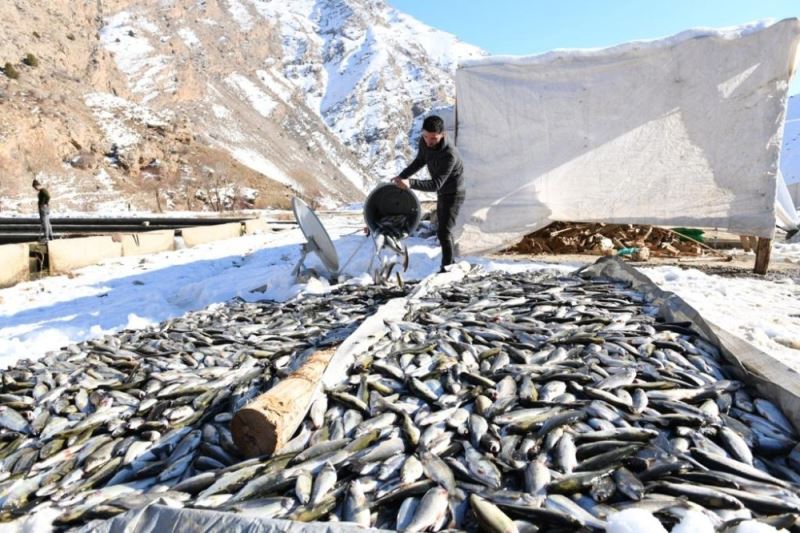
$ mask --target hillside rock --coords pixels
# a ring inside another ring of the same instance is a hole
[[[411,154],[411,143],[424,113],[453,103],[453,78],[457,58],[483,53],[392,9],[383,0],[119,0],[87,2],[15,0],[1,3],[0,64],[11,63],[20,76],[16,79],[0,75],[0,210],[32,211],[35,202],[29,183],[34,176],[45,182],[54,196],[54,210],[217,209],[201,198],[218,189],[247,190],[256,207],[286,207],[291,196],[299,195],[325,206],[360,200],[376,180],[396,174]],[[39,60],[36,68],[22,63],[29,52]]]

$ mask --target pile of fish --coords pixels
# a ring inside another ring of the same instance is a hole
[[[800,517],[800,451],[797,432],[777,407],[734,379],[717,349],[697,336],[688,324],[663,322],[639,294],[608,280],[530,273],[510,274],[473,272],[456,284],[431,291],[423,300],[413,300],[403,321],[387,324],[387,334],[365,353],[359,353],[345,381],[319,397],[291,441],[274,456],[242,460],[233,445],[229,429],[232,413],[282,378],[301,354],[338,342],[384,300],[402,291],[362,288],[280,304],[236,302],[167,322],[155,330],[130,332],[73,347],[38,362],[21,365],[3,373],[0,415],[0,504],[4,519],[54,506],[60,512],[56,525],[76,525],[154,503],[307,521],[351,522],[363,526],[410,531],[565,531],[603,529],[612,513],[632,508],[650,512],[669,528],[692,510],[703,514],[721,531],[732,531],[741,521],[753,518],[777,527],[796,528]]]
[[[382,234],[397,240],[401,240],[407,237],[409,233],[408,227],[409,223],[407,215],[400,214],[398,215],[388,215],[384,216],[376,223],[378,231]]]
[[[433,293],[411,309],[403,322],[388,324],[390,333],[371,350],[358,356],[348,380],[316,401],[295,437],[277,456],[191,477],[172,487],[191,506],[307,521],[353,522],[363,526],[410,531],[436,531],[448,528],[505,532],[603,529],[611,513],[634,508],[651,512],[668,528],[693,511],[703,513],[720,531],[730,531],[743,520],[754,518],[778,527],[797,527],[800,505],[796,430],[775,405],[748,392],[742,383],[731,378],[717,349],[698,337],[686,324],[663,323],[636,293],[609,281],[527,274],[472,274],[461,282]]]
[[[409,263],[409,257],[407,248],[402,242],[409,234],[408,228],[409,224],[408,217],[401,214],[384,216],[376,223],[377,227],[372,236],[375,244],[375,256],[371,259],[368,271],[372,272],[373,281],[378,284],[386,284],[390,279],[395,267],[402,267],[403,271],[407,271]],[[398,284],[404,284],[398,271],[396,275]],[[378,263],[373,271],[372,265],[377,257]],[[383,254],[382,250],[387,250],[390,254]]]
[[[198,474],[221,476],[227,469],[246,467],[233,442],[228,426],[234,413],[259,394],[267,390],[288,373],[298,356],[323,346],[338,344],[386,299],[404,294],[400,290],[348,286],[325,296],[307,296],[285,303],[236,301],[167,321],[156,328],[122,333],[68,347],[34,362],[22,362],[0,374],[0,522],[50,507],[60,512],[56,525],[79,524],[89,519],[109,517],[154,501],[177,503],[190,500],[190,494],[169,489]]]

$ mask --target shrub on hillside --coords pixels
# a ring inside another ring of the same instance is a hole
[[[28,53],[22,61],[25,64],[31,67],[37,67],[39,63],[38,60],[34,54],[30,53]]]
[[[6,62],[3,68],[3,72],[8,78],[15,79],[19,79],[19,73],[10,62]]]
[[[67,39],[73,41],[75,40],[75,37],[73,33],[68,33],[66,36]]]
[[[40,38],[40,34],[36,31],[33,31],[32,34],[36,39],[38,39]]]

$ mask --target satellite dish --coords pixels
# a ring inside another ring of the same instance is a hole
[[[337,252],[328,233],[315,213],[305,202],[294,196],[292,203],[295,218],[307,241],[303,246],[303,252],[300,261],[295,269],[295,276],[299,271],[300,267],[303,263],[308,252],[314,252],[335,279],[339,275],[339,261]]]

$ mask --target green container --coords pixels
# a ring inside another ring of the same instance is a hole
[[[682,241],[697,241],[703,243],[705,242],[703,237],[704,231],[699,229],[693,228],[688,228],[678,227],[671,230],[678,234],[684,236],[679,239]]]

